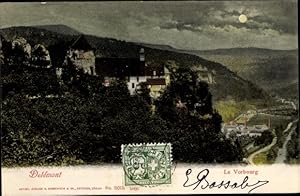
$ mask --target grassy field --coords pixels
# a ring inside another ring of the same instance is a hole
[[[259,154],[253,158],[253,162],[257,165],[269,164],[273,164],[275,160],[276,156],[274,159],[269,160],[268,157],[269,151],[265,152]]]
[[[269,151],[263,152],[257,155],[253,158],[253,162],[257,165],[269,164],[273,164],[275,161],[277,155],[278,149],[278,148],[275,143],[275,145],[274,145]]]
[[[271,129],[276,129],[274,128],[282,127],[283,129],[282,131],[286,128],[288,124],[292,119],[291,117],[271,116],[273,115],[258,114],[252,118],[251,119],[247,124],[251,126],[252,125],[264,124],[268,125],[269,118],[270,118],[271,124]]]
[[[246,101],[240,102],[236,102],[232,100],[227,100],[223,101],[218,101],[215,105],[215,109],[219,112],[222,117],[223,121],[226,123],[230,121],[235,119],[239,114],[248,110],[254,110],[256,109],[255,105],[251,103]]]
[[[259,114],[254,117],[250,120],[249,124],[267,124],[269,118],[270,116],[271,122],[271,128],[273,129],[277,129],[275,130],[277,137],[277,142],[269,151],[265,152],[259,154],[254,157],[253,162],[258,165],[265,164],[273,164],[275,161],[278,152],[278,148],[281,148],[284,141],[285,141],[287,134],[283,134],[283,132],[286,128],[288,124],[288,123],[292,121],[292,117],[288,118],[284,118],[276,116],[274,116]]]
[[[281,105],[283,104],[270,100],[271,101],[259,100],[254,100],[240,101],[238,102],[232,99],[228,99],[226,100],[222,100],[215,102],[214,107],[220,114],[222,116],[223,120],[225,123],[229,122],[233,120],[239,115],[248,111],[249,110],[254,110],[271,107],[272,106],[276,106]]]

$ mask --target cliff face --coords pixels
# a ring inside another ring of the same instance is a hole
[[[40,66],[45,67],[51,67],[51,59],[50,54],[46,47],[45,46],[41,44],[37,44],[32,47],[30,43],[28,43],[26,39],[22,37],[19,36],[11,40],[5,40],[2,36],[3,43],[3,45],[1,40],[0,55],[0,56],[2,60],[2,63],[4,63],[4,56],[8,57],[9,61],[13,61],[10,63],[16,62],[14,63],[24,63],[28,65],[36,67]],[[14,58],[10,57],[14,56]]]
[[[298,82],[298,73],[299,67],[298,50],[274,50],[258,48],[236,48],[232,49],[224,49],[205,51],[185,51],[188,53],[197,55],[213,61],[218,61],[241,77],[254,83],[268,92],[277,94],[281,96],[278,92],[278,89],[287,88]],[[295,90],[293,93],[294,94],[298,93]]]
[[[79,68],[83,69],[85,73],[90,73],[88,74],[94,75],[95,73],[95,55],[93,51],[91,50],[87,51],[81,50],[69,50],[67,56],[67,58],[69,58],[73,64]]]

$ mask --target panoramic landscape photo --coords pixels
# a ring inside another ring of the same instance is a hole
[[[0,3],[0,52],[2,104],[1,121],[2,167],[93,165],[108,163],[121,163],[121,144],[158,143],[171,143],[173,162],[216,164],[220,163],[252,165],[277,164],[300,164],[300,147],[298,115],[299,106],[297,0],[285,1],[238,1],[118,2],[64,2]]]

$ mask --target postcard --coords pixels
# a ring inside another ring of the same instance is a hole
[[[230,1],[76,1],[10,2],[0,3],[1,119],[1,158],[2,194],[6,196],[23,195],[179,194],[233,193],[300,193],[300,183],[299,95],[298,16],[298,0]]]

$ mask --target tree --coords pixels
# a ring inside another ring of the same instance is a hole
[[[48,48],[51,59],[52,65],[55,67],[61,67],[63,65],[66,55],[68,48],[72,43],[69,41],[61,41],[59,42],[49,46]]]
[[[49,51],[45,48],[46,47],[40,44],[36,44],[38,45],[35,45],[32,51],[32,59],[31,63],[37,66],[46,67],[52,66],[51,65],[51,61],[49,53]]]
[[[173,145],[174,158],[178,159],[182,161],[203,162],[211,163],[212,162],[227,162],[238,161],[242,159],[243,153],[238,144],[226,139],[224,135],[221,132],[221,126],[222,118],[217,112],[212,109],[211,95],[207,84],[199,80],[198,75],[190,69],[185,67],[179,67],[176,69],[171,69],[171,82],[162,95],[155,103],[157,107],[157,112],[160,117],[167,121],[168,129],[167,133],[168,139]]]
[[[256,146],[260,145],[264,145],[265,146],[271,143],[273,139],[273,135],[271,131],[266,131],[264,132],[263,132],[261,136],[255,139],[254,145]]]
[[[186,108],[191,115],[198,115],[203,116],[207,114],[212,114],[212,106],[211,95],[209,91],[208,92],[208,87],[207,83],[200,81],[197,74],[188,68],[183,67],[179,67],[177,70],[172,72],[171,77],[171,84],[167,88],[165,92],[157,103],[158,105],[158,109],[167,110],[171,110],[171,108],[165,108],[164,105],[169,102],[166,107],[172,107],[176,106],[176,108]],[[164,113],[162,110],[160,113]],[[166,116],[170,116],[167,113]],[[158,104],[162,103],[162,105]]]
[[[140,96],[150,105],[152,101],[151,97],[150,96],[150,88],[149,90],[148,86],[146,82],[142,82],[138,84],[139,86],[136,91],[136,94]]]

